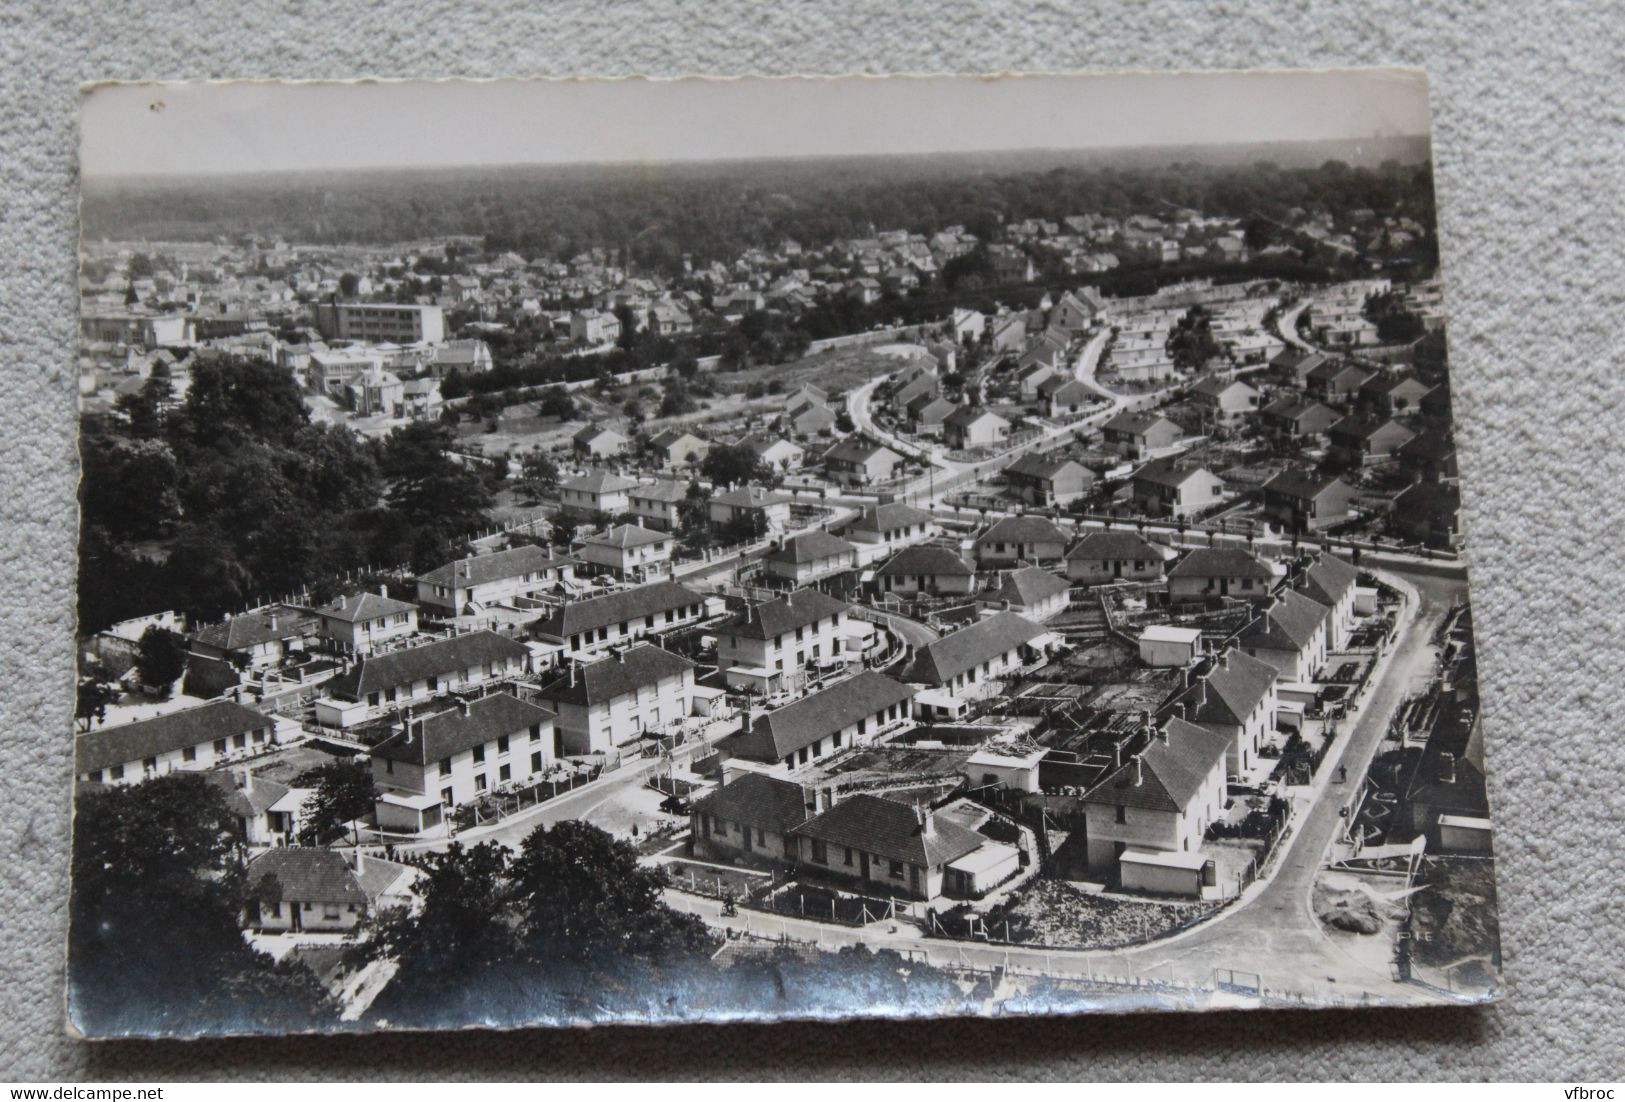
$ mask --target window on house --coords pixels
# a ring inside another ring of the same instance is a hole
[[[759,846],[765,846],[765,831],[761,828],[757,828],[756,833],[756,844]]]
[[[645,617],[645,627],[652,630],[656,625],[656,615],[651,613]]]
[[[844,865],[849,867],[853,865],[854,859],[854,850],[850,847],[845,847],[844,852]]]
[[[485,747],[481,745],[473,748],[472,753],[472,759],[475,764],[483,764],[485,760]]]
[[[811,848],[813,861],[820,864],[828,864],[827,846],[822,840],[817,839],[813,839]]]
[[[394,764],[392,759],[385,759],[386,763],[386,773],[393,775],[393,766]]]
[[[454,803],[453,789],[448,787],[441,791],[441,801],[444,806],[448,808],[452,807]]]
[[[241,734],[234,736],[233,744],[236,749],[241,749],[246,747],[246,736]]]
[[[1127,809],[1125,805],[1117,805],[1115,811],[1115,821],[1119,824],[1126,824],[1127,820]]]
[[[895,879],[901,879],[904,874],[904,867],[902,862],[894,860],[889,862],[889,875]]]
[[[486,790],[488,785],[487,779],[484,774],[476,774],[474,779],[476,791],[482,792]]]
[[[532,752],[531,759],[531,770],[533,773],[542,771],[543,765],[543,757],[540,751]]]
[[[381,702],[381,694],[378,692],[373,692],[368,694],[367,699],[369,706],[378,707]]]
[[[440,760],[439,765],[439,775],[444,777],[450,775],[452,771],[452,759],[448,757]]]
[[[124,766],[121,764],[112,767],[109,771],[111,778],[115,780],[121,780],[124,776]]]
[[[503,754],[509,752],[509,737],[505,735],[497,737],[497,750],[498,754]]]
[[[213,749],[216,754],[223,754],[227,752],[227,740],[223,738],[214,740],[213,745]]]
[[[509,765],[503,763],[499,770],[499,781],[506,782],[511,779],[511,770]]]
[[[188,762],[195,761],[197,756],[195,746],[189,746],[184,748],[182,752],[183,760]]]

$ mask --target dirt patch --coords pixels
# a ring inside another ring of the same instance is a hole
[[[1417,881],[1425,886],[1411,897],[1411,937],[1413,961],[1429,967],[1446,967],[1469,958],[1490,958],[1498,955],[1499,935],[1493,867],[1491,860],[1429,857]]]
[[[1034,882],[996,916],[989,914],[988,929],[1000,930],[1005,919],[1009,919],[1011,940],[1034,942],[1057,947],[1112,948],[1136,944],[1166,936],[1194,924],[1217,910],[1217,903],[1154,903],[1086,893],[1065,881],[1046,879]]]
[[[1313,902],[1314,913],[1319,921],[1333,928],[1357,934],[1369,935],[1377,933],[1382,929],[1383,919],[1376,903],[1363,891],[1330,889],[1317,884],[1314,891]]]

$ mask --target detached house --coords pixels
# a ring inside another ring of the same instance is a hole
[[[555,706],[558,749],[562,757],[606,752],[649,736],[661,735],[694,712],[694,663],[651,644],[641,643],[585,665],[570,663],[568,672],[541,690],[541,696]]]
[[[1045,622],[1069,608],[1071,586],[1066,580],[1047,570],[1032,565],[1014,570],[1001,572],[979,599],[984,607],[1011,611],[1035,622]]]
[[[1102,427],[1104,444],[1130,459],[1142,459],[1176,444],[1183,437],[1183,432],[1177,424],[1160,415],[1135,413],[1124,411],[1111,418]]]
[[[1068,540],[1067,533],[1049,519],[1039,516],[1007,516],[991,524],[977,536],[974,542],[974,553],[979,566],[1024,564],[1031,565],[1058,564],[1062,562]]]
[[[657,580],[670,574],[674,542],[671,535],[636,525],[619,525],[602,533],[591,535],[582,540],[578,553],[580,560],[599,573],[605,573],[619,580],[639,583]]]
[[[505,691],[470,700],[457,700],[429,712],[404,711],[399,730],[372,746],[371,771],[377,792],[376,813],[379,829],[412,834],[438,829],[450,811],[511,783],[521,782],[550,769],[558,754],[553,713]]]
[[[1088,585],[1122,581],[1156,581],[1162,578],[1168,552],[1131,531],[1094,531],[1082,537],[1065,555],[1065,571],[1070,580]]]
[[[1265,430],[1281,442],[1306,442],[1322,438],[1332,425],[1341,419],[1342,414],[1319,402],[1307,400],[1295,395],[1286,395],[1265,406],[1260,414]]]
[[[629,511],[649,527],[664,532],[673,532],[681,525],[680,505],[687,499],[688,487],[685,483],[669,480],[660,480],[628,491]]]
[[[1148,462],[1133,472],[1131,483],[1132,503],[1136,511],[1147,516],[1179,519],[1191,517],[1225,501],[1225,482],[1204,467],[1180,463],[1173,456]]]
[[[1008,440],[1010,424],[1006,419],[981,407],[961,407],[943,420],[943,431],[945,440],[950,447],[961,450],[996,447]]]
[[[669,470],[684,470],[697,466],[707,455],[711,446],[709,442],[691,433],[677,429],[666,429],[649,440],[649,448],[656,457],[661,468]]]
[[[843,485],[858,486],[890,480],[903,460],[901,456],[885,446],[854,436],[842,440],[824,454],[823,461],[830,478]]]
[[[957,718],[963,714],[968,701],[984,693],[990,684],[1019,669],[1037,649],[1035,641],[1046,634],[1042,627],[1013,612],[998,612],[920,648],[901,679],[923,689],[914,702],[921,717]]]
[[[364,592],[353,596],[341,595],[331,602],[315,610],[320,621],[322,636],[337,649],[350,653],[365,654],[391,643],[415,635],[418,629],[418,611],[416,605],[388,597],[381,585],[378,593]]]
[[[913,689],[878,673],[863,671],[830,687],[749,721],[745,728],[718,741],[717,748],[729,759],[739,759],[747,765],[727,773],[770,770],[782,774],[827,757],[845,747],[870,744],[877,734],[908,719]],[[725,759],[723,769],[730,769]]]
[[[1048,416],[1053,419],[1073,417],[1083,413],[1100,401],[1099,396],[1083,383],[1074,379],[1065,381],[1051,389],[1046,389],[1048,384],[1040,388],[1046,401]]]
[[[328,682],[331,695],[341,700],[363,703],[372,708],[416,700],[439,693],[518,677],[528,669],[530,653],[524,645],[491,631],[478,631],[412,647],[362,657],[352,668]]]
[[[560,506],[566,511],[579,516],[602,512],[614,515],[629,511],[629,491],[640,488],[637,482],[608,472],[596,471],[559,485]]]
[[[1396,374],[1388,373],[1373,377],[1360,387],[1358,398],[1360,404],[1380,417],[1391,417],[1419,410],[1434,388],[1407,374]]]
[[[763,571],[769,577],[796,585],[801,585],[824,577],[857,569],[857,547],[847,540],[821,530],[815,530],[777,543],[763,557]]]
[[[342,853],[333,850],[301,847],[273,848],[252,859],[247,868],[245,924],[251,928],[267,931],[346,933],[352,930],[366,918],[369,900],[357,876]]]
[[[1378,420],[1355,416],[1350,416],[1338,422],[1328,432],[1331,460],[1348,469],[1376,464],[1394,458],[1401,447],[1416,436],[1413,431],[1392,420]]]
[[[751,605],[716,625],[718,667],[729,673],[729,683],[741,686],[842,660],[842,641],[846,634],[849,604],[815,590],[797,590],[779,599]],[[742,671],[739,678],[732,676],[735,669]]]
[[[1453,548],[1459,546],[1462,540],[1461,497],[1459,488],[1455,484],[1422,482],[1406,488],[1395,497],[1389,519],[1389,528],[1401,538],[1435,548]]]
[[[572,448],[576,455],[582,458],[603,458],[621,455],[627,450],[630,440],[627,436],[614,430],[592,425],[588,425],[577,431],[572,437]]]
[[[417,602],[432,613],[450,617],[478,611],[518,598],[530,597],[573,580],[575,575],[575,560],[535,545],[524,545],[505,550],[464,558],[440,566],[416,578]]]
[[[1345,361],[1327,361],[1319,364],[1307,373],[1304,385],[1310,394],[1322,401],[1329,402],[1340,402],[1353,398],[1371,377],[1369,373]]]
[[[699,622],[706,614],[706,600],[702,595],[679,584],[667,581],[648,584],[585,600],[567,601],[533,625],[532,632],[537,639],[558,645],[578,654],[590,654],[611,646],[627,643],[654,633]]]
[[[1200,894],[1201,872],[1205,859],[1197,855],[1209,826],[1224,818],[1227,795],[1226,763],[1229,740],[1223,733],[1175,717],[1167,719],[1152,733],[1147,746],[1089,791],[1082,801],[1086,825],[1088,866],[1094,875],[1117,874],[1122,888],[1168,894]]]
[[[1168,573],[1170,599],[1175,602],[1201,601],[1216,597],[1237,597],[1259,599],[1265,597],[1281,575],[1270,565],[1239,548],[1197,548],[1190,551]]]
[[[784,472],[798,470],[803,466],[805,459],[805,450],[800,446],[778,437],[763,435],[751,435],[740,442],[746,445],[769,469]]]
[[[258,670],[276,666],[292,652],[304,650],[318,638],[320,620],[307,610],[286,605],[274,605],[266,608],[228,617],[220,623],[208,625],[197,632],[190,642],[190,655],[229,664],[239,668]]]
[[[812,810],[802,785],[765,774],[746,772],[719,785],[713,792],[694,803],[691,813],[691,836],[694,855],[703,859],[726,862],[737,861],[794,862],[798,848],[791,832],[806,822]]]
[[[1210,375],[1191,389],[1191,397],[1204,412],[1207,419],[1218,425],[1233,425],[1242,420],[1258,406],[1259,392],[1248,384],[1237,379],[1226,380]]]
[[[975,569],[955,552],[947,548],[931,546],[915,546],[902,549],[875,572],[875,585],[881,594],[911,595],[923,592],[935,595],[971,595],[975,589]]]
[[[911,431],[921,435],[939,437],[944,434],[946,420],[960,408],[953,403],[935,392],[919,395],[908,401],[905,407]]]
[[[1029,504],[1044,506],[1063,506],[1087,496],[1096,481],[1094,473],[1075,460],[1048,456],[1040,453],[1030,453],[1017,459],[1004,469],[1009,491],[1019,499]]]
[[[280,741],[274,719],[232,701],[218,700],[136,722],[102,728],[77,736],[74,741],[74,772],[77,780],[111,785],[139,783],[175,771],[202,770],[268,750]]]
[[[737,525],[743,527],[747,525],[753,534],[759,536],[784,531],[789,525],[793,497],[760,487],[747,485],[709,498],[708,517],[713,526],[722,527]]]
[[[930,513],[902,503],[890,503],[866,507],[847,526],[844,535],[860,547],[860,554],[876,545],[887,548],[899,547],[929,538],[936,529]]]
[[[1014,847],[999,843],[931,811],[865,792],[848,796],[791,831],[798,846],[798,862],[803,869],[857,891],[924,900],[936,899],[953,887],[962,891],[967,877],[983,891],[1017,872],[1020,859]],[[973,868],[955,868],[974,856],[985,854],[998,868],[998,874],[977,877]]]
[[[1263,505],[1265,514],[1288,532],[1303,533],[1317,532],[1347,522],[1355,494],[1354,489],[1339,479],[1288,467],[1263,485]]]

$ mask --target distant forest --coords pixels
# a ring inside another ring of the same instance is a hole
[[[1341,212],[1360,207],[1407,215],[1433,227],[1433,190],[1425,138],[1362,142],[1358,162],[1344,145],[1319,144],[1222,149],[1067,152],[643,165],[537,166],[444,170],[389,170],[266,177],[124,178],[85,181],[82,215],[86,238],[128,240],[238,240],[252,233],[308,244],[384,244],[453,234],[480,236],[490,249],[564,258],[602,246],[646,269],[676,272],[686,254],[697,264],[731,260],[744,250],[790,237],[811,246],[894,228],[923,232],[958,223],[986,239],[1003,219],[1050,218],[1097,212],[1120,216],[1190,209],[1209,214],[1278,219],[1293,207]]]

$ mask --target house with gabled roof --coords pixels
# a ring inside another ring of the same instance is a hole
[[[1426,482],[1455,482],[1459,477],[1456,447],[1449,433],[1423,431],[1402,445],[1396,453],[1400,466],[1415,480]]]
[[[825,758],[849,746],[870,744],[879,733],[907,720],[914,689],[875,672],[866,670],[774,711],[750,718],[747,713],[742,729],[721,739],[716,745],[724,757],[722,768],[732,774],[747,771],[770,771],[780,775]],[[742,764],[730,769],[729,759],[739,759]]]
[[[922,592],[940,596],[951,595],[970,595],[975,591],[976,581],[975,569],[956,552],[946,547],[919,545],[901,549],[875,571],[875,586],[881,594],[911,595]]]
[[[304,802],[311,794],[311,789],[294,789],[266,776],[257,776],[249,767],[225,767],[204,771],[201,775],[205,782],[219,791],[228,813],[235,819],[238,839],[244,846],[252,850],[292,844],[300,828]]]
[[[1304,376],[1304,386],[1309,393],[1321,401],[1337,403],[1353,398],[1371,377],[1370,373],[1346,361],[1338,360],[1328,360],[1318,364]]]
[[[927,539],[938,529],[929,513],[901,502],[892,502],[863,507],[858,517],[849,522],[842,534],[860,547],[860,559],[867,547],[895,548]]]
[[[687,483],[675,480],[661,479],[628,491],[629,511],[648,527],[664,532],[673,532],[681,525],[680,505],[687,499],[689,487]]]
[[[838,416],[833,409],[812,401],[797,409],[787,409],[779,418],[780,427],[795,437],[802,438],[829,433],[834,429]]]
[[[848,436],[823,453],[823,463],[830,479],[844,485],[857,486],[890,480],[903,460],[901,456],[889,448],[859,436]]]
[[[1296,394],[1286,394],[1265,406],[1261,412],[1261,422],[1266,431],[1280,441],[1297,443],[1313,441],[1322,438],[1332,425],[1341,419],[1341,414],[1320,402],[1306,399]]]
[[[942,421],[945,442],[951,447],[961,450],[998,447],[1008,439],[1010,430],[1010,421],[984,408],[967,406],[956,409]]]
[[[1435,548],[1455,548],[1462,542],[1461,495],[1458,486],[1451,483],[1420,482],[1406,488],[1396,495],[1389,516],[1389,529],[1401,538]]]
[[[1163,894],[1200,894],[1202,858],[1198,854],[1209,826],[1224,818],[1227,795],[1227,755],[1230,741],[1222,732],[1169,716],[1154,728],[1145,747],[1091,789],[1083,798],[1089,870],[1095,875],[1116,876],[1123,890],[1145,890]],[[1170,864],[1151,855],[1177,855],[1186,860]]]
[[[569,661],[566,672],[543,688],[538,695],[555,709],[556,748],[561,757],[607,753],[647,737],[664,735],[694,713],[694,662],[649,643],[639,643],[585,664]]]
[[[1230,775],[1241,776],[1260,767],[1260,751],[1270,731],[1274,730],[1278,700],[1276,667],[1231,648],[1212,658],[1199,661],[1195,670],[1187,673],[1187,686],[1173,697],[1167,713],[1224,735],[1227,741],[1227,768]]]
[[[578,655],[593,654],[606,648],[631,642],[652,634],[697,623],[709,615],[706,597],[680,584],[669,581],[660,581],[583,600],[566,600],[532,626],[532,634],[538,640],[560,646]]]
[[[1415,432],[1393,420],[1383,420],[1352,415],[1339,421],[1328,430],[1329,459],[1342,467],[1355,469],[1379,463],[1394,458],[1402,446],[1415,437]]]
[[[320,620],[308,610],[286,604],[274,604],[264,608],[226,617],[223,621],[203,627],[192,637],[189,650],[192,656],[227,663],[241,669],[263,669],[278,665],[292,652],[305,650],[320,637]]]
[[[695,467],[704,460],[711,447],[710,442],[688,431],[672,428],[659,433],[649,439],[649,451],[655,455],[659,467],[669,470],[685,470]]]
[[[1204,411],[1206,420],[1221,425],[1233,425],[1242,420],[1258,406],[1259,392],[1249,384],[1239,379],[1226,379],[1213,375],[1209,375],[1191,388],[1190,394],[1195,404]]]
[[[1029,504],[1044,506],[1066,505],[1088,495],[1096,481],[1094,473],[1075,460],[1036,452],[1023,455],[1003,469],[1008,490],[1019,499]]]
[[[78,735],[74,741],[74,775],[80,781],[112,785],[133,784],[178,771],[203,770],[269,750],[281,741],[275,719],[230,700],[215,700],[134,722],[100,728]]]
[[[773,544],[763,557],[763,571],[769,577],[796,585],[802,585],[818,579],[857,568],[857,546],[847,540],[822,530],[813,530]]]
[[[1102,427],[1103,439],[1106,446],[1130,459],[1142,459],[1177,444],[1183,436],[1183,430],[1176,423],[1161,415],[1137,413],[1125,410],[1107,421]]]
[[[1179,456],[1169,456],[1147,462],[1135,470],[1131,477],[1131,502],[1136,512],[1149,517],[1181,519],[1192,517],[1223,502],[1226,495],[1225,481],[1204,466],[1182,460]]]
[[[608,575],[622,581],[641,583],[669,577],[675,542],[671,534],[632,524],[623,524],[586,536],[579,541],[577,556],[590,572]]]
[[[1053,419],[1073,417],[1083,413],[1101,401],[1100,396],[1076,378],[1063,381],[1052,389],[1040,388],[1047,404],[1047,415]]]
[[[531,652],[521,643],[491,631],[476,631],[401,649],[363,656],[350,668],[328,682],[330,695],[340,700],[362,703],[372,708],[418,700],[438,693],[485,685],[520,676],[528,670]]]
[[[915,701],[916,712],[922,717],[955,718],[963,714],[966,704],[1042,651],[1040,641],[1047,634],[1041,626],[1011,611],[997,612],[919,648],[900,678],[921,690]]]
[[[1039,388],[1048,381],[1061,376],[1060,353],[1054,346],[1040,343],[1035,349],[1022,357],[1016,373],[1018,395],[1026,400],[1039,396]]]
[[[1066,577],[1072,581],[1087,585],[1102,584],[1120,581],[1155,581],[1162,578],[1171,550],[1152,543],[1131,530],[1091,530],[1069,548],[1064,557]]]
[[[1317,532],[1347,522],[1355,496],[1355,489],[1336,477],[1290,467],[1272,477],[1262,488],[1264,513],[1285,531],[1302,534]]]
[[[246,878],[245,924],[252,929],[280,932],[348,932],[360,924],[367,915],[367,895],[344,855],[334,850],[292,846],[269,849],[249,862]]]
[[[946,891],[952,865],[984,850],[1008,850],[996,855],[1012,875],[1018,866],[1014,848],[994,841],[928,809],[868,793],[858,793],[839,800],[791,831],[798,846],[798,863],[806,873],[843,884],[856,891],[923,900],[936,899]]]
[[[576,455],[584,459],[613,457],[623,454],[630,444],[630,438],[615,430],[596,425],[586,425],[572,436],[572,449]]]
[[[1366,381],[1359,389],[1358,400],[1360,405],[1380,417],[1390,417],[1416,412],[1435,389],[1412,375],[1390,371],[1379,374]]]
[[[994,522],[977,535],[973,545],[978,566],[1036,565],[1057,564],[1062,562],[1068,540],[1068,534],[1054,522],[1043,516],[1016,515],[1004,517]]]
[[[716,527],[749,526],[750,531],[760,536],[784,531],[790,524],[792,497],[760,486],[747,485],[710,497],[708,505],[708,513],[711,524]]]
[[[708,795],[694,802],[691,812],[691,834],[695,856],[704,859],[729,862],[737,861],[794,862],[798,852],[792,832],[807,821],[813,809],[807,793],[799,783],[760,773],[746,772],[724,781]]]
[[[1176,603],[1205,600],[1218,597],[1264,598],[1284,575],[1284,571],[1240,548],[1211,547],[1192,549],[1168,571],[1170,600]]]
[[[433,614],[456,616],[472,611],[477,612],[522,597],[532,597],[574,580],[576,560],[541,546],[526,544],[499,551],[466,557],[439,566],[415,578],[417,603]]]
[[[756,434],[744,438],[741,442],[746,446],[770,469],[785,472],[800,469],[805,461],[805,449],[798,445],[778,437],[765,434]]]
[[[1071,585],[1067,580],[1052,572],[1035,565],[999,572],[977,599],[984,608],[1014,612],[1036,623],[1043,623],[1065,611],[1070,605]]]
[[[379,795],[375,807],[379,829],[414,835],[439,829],[453,808],[472,802],[506,785],[518,784],[552,768],[558,752],[553,713],[549,709],[521,700],[509,692],[498,692],[473,699],[446,701],[402,712],[398,730],[375,743],[370,752],[373,781]]]
[[[639,487],[636,481],[609,472],[598,470],[560,484],[558,492],[561,507],[566,511],[579,516],[602,512],[614,515],[628,511],[629,505],[629,492]]]
[[[1328,552],[1317,552],[1308,564],[1296,571],[1291,584],[1314,601],[1331,609],[1328,630],[1328,647],[1335,651],[1346,647],[1354,625],[1358,573],[1353,566]]]
[[[389,597],[382,584],[376,593],[365,591],[355,595],[341,594],[332,601],[314,609],[320,623],[322,637],[338,650],[358,654],[364,654],[393,644],[416,634],[418,629],[418,610],[416,605]]]
[[[937,393],[927,393],[916,396],[905,405],[911,432],[937,438],[943,434],[946,420],[959,409],[954,403]]]
[[[800,670],[834,664],[844,659],[843,646],[851,604],[812,589],[800,589],[768,602],[752,603],[715,626],[718,668],[727,671],[738,669],[754,679],[766,676],[792,682]],[[753,683],[729,676],[729,683],[743,685]]]
[[[1297,590],[1283,586],[1230,641],[1246,655],[1266,661],[1277,670],[1278,681],[1286,682],[1305,682],[1313,680],[1315,672],[1325,665],[1332,610]]]

